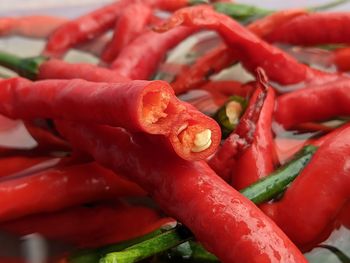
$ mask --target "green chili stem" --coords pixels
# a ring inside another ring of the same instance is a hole
[[[40,56],[32,58],[21,58],[11,54],[3,52],[0,51],[0,65],[12,70],[19,74],[19,75],[33,80],[37,78],[39,67],[43,62],[47,60],[47,58]]]
[[[142,260],[151,256],[167,250],[185,242],[193,238],[193,235],[189,232],[182,226],[175,227],[176,228],[152,238],[132,246],[122,251],[118,252],[109,253],[104,257],[100,259],[99,263],[112,263],[116,262],[121,263],[127,263],[136,262]]]
[[[207,0],[188,0],[188,4],[191,5],[205,4],[209,4],[209,1]]]
[[[310,160],[312,156],[315,152],[317,148],[310,145],[305,147],[299,152],[295,156],[292,160],[282,167],[274,172],[270,175],[262,179],[248,187],[240,191],[245,196],[256,204],[259,204],[268,201],[282,193],[293,180],[298,176],[301,171],[307,164]]]

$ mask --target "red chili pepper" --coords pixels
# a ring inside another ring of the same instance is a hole
[[[14,78],[0,82],[1,89],[0,94],[0,112],[12,118],[48,118],[72,120],[111,125],[125,128],[134,131],[141,131],[152,134],[161,134],[179,156],[186,159],[193,160],[203,159],[211,155],[216,149],[220,142],[220,128],[216,122],[188,105],[180,101],[175,97],[171,88],[165,81],[133,81],[122,83],[93,83],[78,79],[66,81],[62,80],[52,80],[33,82],[19,78]]]
[[[256,89],[245,112],[241,118],[236,128],[225,141],[221,147],[210,160],[209,164],[216,173],[226,181],[229,181],[232,173],[232,167],[234,167],[236,160],[240,154],[252,144],[256,130],[258,119],[268,92],[266,78],[260,70],[257,77]]]
[[[108,63],[113,61],[124,48],[134,39],[144,31],[145,31],[147,23],[148,23],[152,14],[152,10],[147,5],[139,3],[135,3],[130,5],[125,8],[123,12],[118,19],[114,31],[114,35],[112,40],[108,44],[102,53],[101,57],[104,61]]]
[[[232,184],[234,188],[240,190],[254,183],[273,172],[277,163],[277,156],[274,150],[273,136],[271,127],[272,125],[272,116],[275,104],[275,91],[270,87],[267,92],[266,98],[260,112],[259,118],[256,123],[254,138],[250,146],[240,155],[235,164],[231,173],[232,179]]]
[[[343,43],[350,43],[350,17],[349,13],[311,13],[294,18],[278,27],[265,38],[271,42],[279,42],[297,45],[311,45]]]
[[[277,108],[275,114],[276,121],[281,124],[284,128],[288,129],[300,123],[314,121],[324,121],[336,116],[349,115],[350,111],[349,105],[350,101],[349,91],[350,89],[350,80],[339,80],[322,85],[310,87],[285,94],[279,97],[277,101]]]
[[[129,81],[129,79],[120,75],[116,72],[104,68],[89,64],[79,63],[71,64],[60,60],[54,59],[49,60],[45,61],[39,66],[37,79],[69,79],[80,78],[88,81],[97,82],[124,82]]]
[[[214,49],[206,54],[201,58],[198,59],[191,67],[186,69],[181,72],[171,84],[176,94],[180,94],[199,86],[210,81],[206,76],[208,74],[213,74],[218,72],[229,65],[233,63],[233,57],[235,53],[233,50],[227,48],[226,45],[220,45],[219,47]]]
[[[56,167],[33,174],[22,177],[7,180],[0,183],[1,200],[0,217],[1,222],[18,218],[28,215],[59,210],[68,207],[94,202],[101,200],[109,200],[127,196],[144,196],[145,192],[138,186],[122,178],[118,175],[94,163],[90,163],[63,167]]]
[[[199,88],[201,89],[220,93],[227,96],[231,96],[234,95],[244,97],[249,97],[252,95],[254,87],[252,85],[248,84],[243,84],[239,82],[235,81],[229,81],[231,80],[225,81],[211,81],[204,85]]]
[[[315,240],[324,235],[323,231],[327,230],[328,226],[334,221],[339,212],[345,205],[349,199],[350,185],[350,179],[348,167],[349,163],[350,146],[349,142],[350,136],[350,127],[331,137],[322,144],[309,163],[288,189],[281,200],[272,204],[266,204],[263,209],[284,231],[298,246],[307,246]]]
[[[111,28],[112,28],[115,22],[125,7],[129,5],[132,2],[128,0],[121,0],[108,5],[80,17],[74,20],[69,21],[58,28],[49,38],[44,51],[42,52],[46,55],[57,57],[58,56],[62,56],[69,48],[86,42],[99,36]]]
[[[334,62],[337,67],[338,70],[343,71],[350,71],[350,47],[345,47],[347,48],[341,48],[334,51],[332,56]]]
[[[10,157],[5,157],[0,159],[0,177],[6,177],[27,169],[37,165],[51,158],[47,157],[32,157],[16,156],[12,156]]]
[[[340,223],[349,229],[350,229],[350,203],[348,202],[344,207],[341,212],[339,216],[339,219]]]
[[[157,229],[156,222],[163,223],[156,211],[149,208],[139,206],[131,207],[119,204],[114,205],[100,205],[92,207],[75,207],[52,213],[34,215],[7,222],[0,225],[0,229],[18,235],[25,235],[33,233],[39,233],[49,239],[63,241],[81,247],[95,247],[130,239],[145,234],[149,231],[149,226],[152,225]]]
[[[79,149],[84,150],[89,153],[98,161],[116,171],[123,170],[126,176],[144,187],[165,212],[179,220],[191,229],[200,242],[210,251],[219,257],[222,262],[271,262],[275,261],[292,262],[306,262],[303,256],[280,230],[270,221],[266,219],[265,215],[248,200],[227,184],[212,171],[204,161],[198,162],[189,162],[178,158],[170,154],[159,143],[155,151],[155,144],[150,143],[142,134],[131,134],[117,128],[91,126],[82,124],[57,122],[57,124],[63,135]]]
[[[16,35],[35,38],[45,38],[55,29],[62,24],[68,20],[62,17],[46,16],[24,16],[22,17],[8,17],[0,18],[0,36]]]
[[[178,27],[180,28],[161,34],[150,31],[144,33],[130,43],[123,50],[117,58],[111,65],[111,68],[118,73],[131,79],[149,79],[156,70],[157,67],[168,51],[194,32],[196,30],[184,27]]]
[[[240,51],[237,52],[238,58],[248,70],[253,71],[260,66],[265,70],[270,79],[284,85],[303,82],[311,80],[322,81],[336,79],[338,76],[320,72],[310,68],[305,65],[299,63],[293,58],[276,48],[268,44],[241,26],[236,21],[225,15],[216,12],[207,6],[195,6],[197,7],[184,8],[174,13],[170,19],[161,26],[156,27],[157,31],[166,31],[177,26],[184,25],[194,28],[200,28],[213,29],[219,32],[230,48]],[[283,71],[279,70],[283,67]]]

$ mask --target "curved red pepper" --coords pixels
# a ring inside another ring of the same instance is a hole
[[[306,246],[324,236],[324,231],[328,231],[328,227],[335,219],[338,213],[349,200],[350,186],[349,157],[350,151],[350,129],[349,127],[330,137],[322,144],[309,163],[288,189],[282,199],[276,203],[263,205],[263,209],[284,231],[298,246]]]
[[[276,121],[281,124],[284,128],[288,129],[300,123],[314,121],[322,121],[327,120],[333,117],[350,114],[350,110],[349,106],[350,100],[350,80],[339,80],[322,85],[310,87],[285,94],[279,97],[277,101],[277,108],[275,114]]]
[[[144,31],[149,20],[152,14],[152,11],[147,5],[139,3],[135,3],[130,5],[125,8],[123,12],[118,19],[115,26],[113,39],[108,43],[101,56],[102,59],[106,62],[112,62],[125,47],[142,32]]]
[[[98,161],[116,171],[123,170],[126,176],[144,187],[165,212],[179,220],[191,229],[200,242],[210,251],[217,255],[224,262],[306,262],[303,256],[279,229],[270,221],[248,200],[227,184],[212,171],[205,162],[189,162],[175,157],[158,144],[155,152],[155,144],[150,143],[140,134],[131,134],[122,129],[105,127],[95,127],[83,124],[58,122],[57,124],[62,134],[78,148],[89,153]]]
[[[49,239],[63,241],[81,247],[95,247],[130,239],[135,238],[141,235],[148,233],[150,225],[154,227],[152,231],[167,221],[161,219],[155,210],[140,206],[130,207],[119,204],[114,205],[100,205],[93,207],[75,207],[53,213],[39,214],[0,224],[0,229],[7,232],[19,235],[25,235],[33,233],[39,233]]]
[[[310,14],[297,17],[281,25],[271,32],[266,38],[269,42],[279,42],[288,43],[296,45],[316,45],[333,43],[350,43],[350,17],[349,13],[310,13]]]
[[[181,27],[171,31],[161,34],[150,31],[144,33],[130,43],[123,50],[117,58],[111,65],[111,68],[120,74],[131,79],[149,79],[156,70],[157,67],[168,51],[194,32],[195,30],[185,27]]]
[[[272,122],[272,116],[275,104],[275,93],[273,89],[269,87],[266,98],[260,112],[259,118],[256,123],[256,127],[253,140],[250,146],[240,155],[232,169],[232,184],[234,188],[239,190],[249,186],[274,171],[277,161],[277,157],[274,148],[272,129],[271,130]]]
[[[83,79],[87,81],[98,82],[107,82],[111,83],[116,82],[124,82],[129,81],[129,79],[118,74],[118,73],[105,68],[99,67],[91,64],[81,63],[76,63],[72,64],[61,60],[51,59],[44,62],[39,66],[37,79],[73,79],[78,78]]]
[[[94,163],[85,164],[53,168],[22,177],[7,180],[0,183],[1,202],[0,209],[0,221],[2,222],[19,218],[28,215],[52,211],[57,211],[64,208],[102,200],[109,200],[125,196],[144,196],[145,192],[138,186],[122,178],[118,175]]]
[[[172,88],[164,81],[134,81],[119,83],[93,83],[78,79],[70,80],[50,80],[34,82],[19,78],[0,81],[0,103],[0,112],[12,118],[49,118],[81,121],[122,127],[134,131],[141,131],[152,134],[161,134],[181,157],[191,160],[196,160],[208,157],[215,151],[220,142],[220,128],[214,120],[195,110],[175,97]]]
[[[260,113],[267,95],[267,80],[265,75],[259,69],[258,80],[255,92],[254,92],[247,108],[236,128],[224,142],[221,147],[209,161],[209,164],[216,173],[226,181],[230,181],[232,173],[232,169],[234,166],[238,157],[252,144],[256,130],[256,123],[258,122]]]
[[[260,66],[265,70],[270,79],[284,85],[298,83],[307,81],[322,82],[337,79],[337,75],[321,72],[310,68],[298,62],[293,58],[287,54],[265,42],[240,25],[234,20],[227,16],[216,12],[207,6],[197,6],[182,9],[174,13],[170,19],[161,26],[156,27],[156,31],[166,31],[177,26],[186,25],[192,28],[203,28],[216,30],[224,39],[229,46],[237,51],[238,58],[248,70],[253,71]],[[278,70],[281,68],[285,69],[282,71]]]

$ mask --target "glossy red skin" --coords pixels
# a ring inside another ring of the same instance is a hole
[[[156,222],[164,223],[164,220],[160,220],[160,217],[157,212],[149,208],[139,206],[131,207],[119,204],[113,205],[100,205],[93,207],[74,207],[56,212],[39,214],[26,217],[0,224],[0,229],[18,235],[25,235],[33,233],[39,233],[49,239],[62,241],[81,247],[93,247],[100,246],[111,243],[116,243],[125,240],[131,239],[147,233],[150,225],[154,225],[154,229],[157,228]]]
[[[45,38],[54,30],[68,20],[62,17],[46,16],[24,16],[22,17],[10,17],[0,18],[0,36],[18,35],[27,37],[36,38]]]
[[[128,44],[145,30],[148,23],[152,14],[152,10],[147,5],[139,3],[135,3],[130,5],[126,7],[116,23],[114,30],[114,35],[112,39],[108,44],[102,53],[101,57],[104,61],[108,63],[113,61],[118,55]]]
[[[124,48],[117,58],[111,65],[111,69],[115,70],[119,74],[131,79],[150,79],[155,72],[158,66],[165,56],[168,51],[194,32],[196,30],[184,27],[180,27],[171,31],[161,34],[151,31],[145,32],[135,39]]]
[[[134,81],[115,83],[94,83],[78,79],[70,80],[46,80],[33,82],[20,78],[13,78],[0,82],[1,89],[0,96],[0,112],[9,117],[26,119],[31,118],[54,118],[105,124],[122,127],[135,131],[144,131],[152,133],[159,133],[164,134],[168,132],[172,123],[176,118],[175,114],[169,114],[165,122],[158,125],[148,125],[144,119],[142,112],[143,103],[142,98],[146,92],[156,91],[160,91],[164,94],[167,93],[173,98],[171,103],[175,113],[182,109],[180,102],[176,99],[170,86],[166,82],[160,81]]]
[[[94,39],[105,32],[113,26],[118,17],[126,6],[127,6],[132,2],[129,0],[121,0],[108,5],[80,17],[74,20],[69,21],[58,28],[53,32],[49,38],[43,53],[48,56],[59,57],[63,55],[69,49],[79,44],[85,43],[89,40]]]
[[[57,122],[57,126],[64,136],[78,148],[87,152],[104,165],[111,168],[115,171],[123,170],[126,176],[146,189],[164,211],[189,227],[199,241],[210,251],[217,255],[222,262],[306,262],[305,258],[280,230],[250,201],[236,191],[215,174],[205,162],[189,162],[178,158],[170,153],[159,143],[155,151],[155,144],[150,143],[142,134],[131,134],[121,129],[116,128],[91,126],[82,124]]]
[[[333,54],[333,60],[338,70],[343,71],[350,71],[350,47],[346,47],[348,48],[343,48],[335,50]]]
[[[0,221],[2,222],[19,218],[28,215],[59,210],[65,208],[101,200],[108,200],[128,196],[145,196],[145,192],[138,186],[122,178],[118,175],[94,163],[85,164],[53,168],[19,178],[9,179],[0,183],[0,192],[2,197],[0,201],[1,205],[0,212]]]
[[[218,72],[232,64],[235,59],[232,58],[235,52],[225,46],[227,45],[220,45],[220,46],[212,50],[205,54],[200,58],[192,65],[188,68],[186,68],[176,76],[176,78],[171,84],[176,94],[180,94],[192,89],[194,89],[203,84],[209,82],[209,79],[205,77],[209,74],[211,75]]]
[[[330,119],[337,116],[350,115],[350,110],[349,106],[350,102],[350,80],[340,80],[317,86],[311,86],[307,88],[288,93],[281,96],[277,99],[277,106],[275,114],[275,120],[287,129],[291,128],[297,124],[306,122],[323,121]]]
[[[236,163],[236,161],[243,152],[250,146],[254,139],[256,124],[259,118],[260,112],[262,108],[264,101],[266,97],[266,92],[261,89],[257,83],[254,93],[250,99],[249,104],[245,112],[241,118],[239,123],[236,128],[224,142],[215,154],[208,162],[211,168],[222,178],[227,182],[231,180],[232,170]]]
[[[10,157],[4,157],[0,159],[0,177],[6,177],[10,175],[12,175],[23,170],[25,170],[36,165],[49,159],[51,158],[47,157],[32,157],[16,156],[12,156]]]
[[[332,43],[350,43],[350,13],[309,13],[311,14],[297,17],[283,24],[270,33],[266,38],[270,42],[279,42],[297,45],[304,45],[311,46]]]
[[[276,154],[274,150],[273,136],[271,127],[272,123],[272,116],[275,104],[275,94],[274,89],[270,88],[260,113],[259,118],[256,124],[256,129],[254,134],[254,138],[251,145],[247,148],[244,151],[239,157],[232,170],[232,184],[234,188],[240,190],[256,182],[260,179],[268,175],[274,171],[277,161]]]
[[[270,79],[284,85],[299,83],[305,81],[316,78],[320,81],[337,78],[336,76],[314,70],[300,63],[290,56],[277,48],[272,46],[265,42],[243,27],[234,20],[227,16],[216,12],[207,6],[196,6],[194,7],[184,8],[174,13],[170,19],[161,26],[156,28],[157,31],[166,31],[172,28],[182,25],[188,26],[192,28],[202,28],[216,30],[223,38],[228,46],[237,51],[238,58],[248,70],[252,72],[259,66],[263,68]],[[280,70],[282,67],[284,70]]]
[[[282,229],[298,246],[306,246],[311,243],[321,235],[335,219],[340,211],[349,200],[350,186],[349,156],[350,152],[350,128],[348,127],[325,141],[316,152],[310,162],[292,184],[288,189],[281,200],[275,203],[264,205],[262,208]]]
[[[61,60],[53,59],[44,62],[39,66],[37,79],[41,80],[48,79],[73,79],[78,78],[93,82],[106,82],[110,83],[119,82],[125,82],[129,81],[129,79],[120,75],[117,73],[108,69],[100,67],[90,64],[80,63],[76,63],[72,64]]]

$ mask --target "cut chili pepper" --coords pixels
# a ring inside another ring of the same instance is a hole
[[[145,31],[146,26],[152,14],[152,10],[147,5],[139,3],[135,3],[130,5],[125,8],[123,12],[118,19],[115,26],[113,39],[108,43],[101,56],[102,59],[106,62],[112,62],[118,55],[121,51],[125,47],[142,32]]]
[[[291,262],[306,262],[303,256],[288,240],[285,235],[272,224],[253,204],[230,187],[211,170],[205,162],[188,162],[170,155],[161,145],[157,145],[158,152],[154,150],[154,144],[150,143],[140,134],[130,134],[121,129],[105,127],[94,127],[82,124],[57,122],[59,129],[77,148],[88,152],[100,162],[116,171],[122,169],[129,178],[141,185],[147,190],[164,211],[178,219],[191,229],[200,242],[208,249],[214,253],[224,262],[254,262],[284,260]]]
[[[348,142],[350,137],[350,129],[347,128],[327,139],[320,147],[310,162],[286,192],[281,200],[272,204],[266,204],[263,209],[285,232],[298,246],[306,246],[311,243],[316,239],[318,240],[322,232],[327,229],[335,219],[338,213],[345,205],[349,199],[349,185],[348,158],[350,151],[350,146]]]
[[[119,74],[120,74],[131,79],[149,79],[156,70],[157,67],[168,51],[194,32],[195,30],[185,27],[181,27],[174,30],[161,34],[150,31],[142,34],[128,45],[123,50],[117,58],[111,65],[111,68]]]
[[[161,26],[157,26],[156,30],[162,32],[181,25],[185,25],[194,28],[200,28],[213,29],[219,32],[231,49],[237,50],[238,58],[248,70],[253,71],[260,66],[265,70],[270,79],[284,85],[293,84],[316,79],[319,81],[332,80],[337,78],[337,76],[317,71],[297,62],[296,60],[278,49],[266,43],[244,28],[235,21],[225,15],[217,13],[208,6],[198,6],[196,7],[184,8],[174,13],[170,19]],[[277,70],[281,68],[285,69],[283,71]]]
[[[62,80],[50,80],[34,82],[19,78],[0,81],[0,87],[4,87],[0,92],[0,97],[3,107],[0,106],[0,112],[12,118],[49,118],[91,122],[121,127],[134,131],[141,131],[153,134],[162,134],[164,138],[181,157],[192,160],[202,159],[211,155],[216,149],[220,142],[220,129],[216,122],[188,105],[179,101],[174,95],[172,88],[164,81],[133,81],[122,83],[93,83],[78,79],[66,81]],[[80,103],[83,97],[84,103]]]
[[[250,146],[241,153],[232,169],[232,185],[239,190],[245,188],[271,173],[275,168],[277,164],[277,156],[274,150],[273,136],[272,131],[272,116],[275,104],[275,91],[270,87],[267,92],[266,98],[261,109],[258,120],[256,121],[255,126],[254,138]]]
[[[276,42],[287,43],[297,45],[306,45],[308,46],[313,45],[343,43],[350,43],[350,15],[347,13],[311,13],[307,15],[297,17],[285,23],[278,27],[265,38],[271,42]]]
[[[279,97],[277,101],[277,108],[275,114],[275,120],[287,129],[291,128],[297,124],[306,122],[323,121],[337,116],[348,115],[350,114],[350,109],[348,106],[350,102],[349,90],[350,90],[350,80],[339,80],[336,81],[317,86],[313,86],[286,94]]]
[[[159,220],[160,218],[156,211],[149,208],[139,206],[131,207],[119,204],[117,205],[100,205],[92,207],[76,207],[52,213],[34,215],[1,224],[0,229],[18,235],[25,235],[33,233],[39,233],[49,239],[63,241],[81,247],[95,247],[136,237],[149,232],[149,225],[154,225],[154,228],[159,228],[155,224],[158,220],[161,225],[165,220]]]
[[[239,123],[236,128],[225,141],[221,147],[210,160],[209,164],[216,173],[226,181],[230,180],[232,169],[239,155],[240,155],[251,145],[254,140],[254,136],[256,129],[256,123],[258,122],[260,113],[264,104],[268,92],[266,75],[260,70],[257,76],[258,80],[256,84],[256,89],[249,102],[249,104]]]

